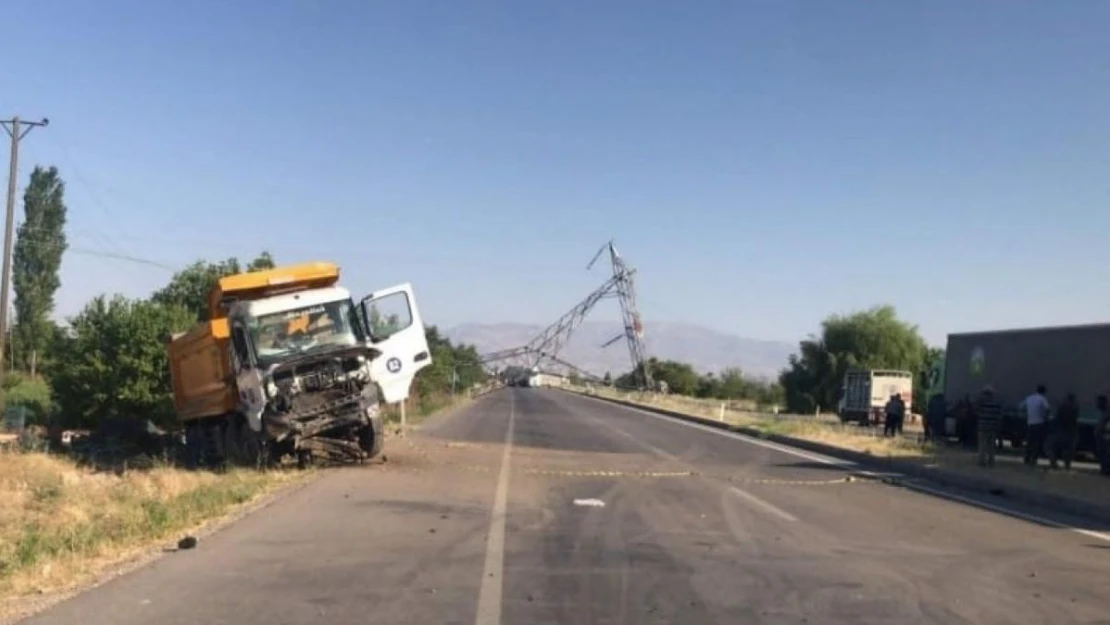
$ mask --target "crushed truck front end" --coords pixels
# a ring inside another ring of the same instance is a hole
[[[175,402],[186,429],[190,460],[198,465],[216,462],[252,463],[269,462],[291,454],[303,463],[322,456],[334,459],[361,460],[381,453],[384,429],[379,411],[380,400],[392,404],[407,398],[415,373],[432,362],[410,285],[404,284],[374,294],[355,305],[349,292],[321,273],[329,264],[302,265],[313,272],[310,280],[282,276],[280,269],[223,279],[211,297],[214,320],[170,343]],[[278,285],[282,288],[265,288],[259,284]]]

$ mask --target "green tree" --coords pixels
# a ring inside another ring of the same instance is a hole
[[[694,396],[697,392],[701,381],[700,377],[690,364],[669,360],[661,361],[653,357],[648,359],[648,365],[656,382],[665,382],[671,393]],[[635,388],[640,386],[640,382],[643,378],[643,366],[640,367],[619,377],[616,382],[617,386],[624,388]]]
[[[234,257],[218,262],[198,261],[175,274],[167,285],[153,294],[152,301],[163,305],[181,306],[192,312],[196,321],[205,321],[208,317],[208,297],[212,289],[220,278],[246,271],[254,271],[274,268],[273,257],[267,252],[263,251],[260,255],[248,263],[245,269],[238,259]]]
[[[721,383],[714,373],[710,372],[700,378],[696,394],[699,398],[717,398],[721,396]]]
[[[852,368],[873,369],[900,369],[918,373],[926,363],[927,347],[915,326],[899,319],[894,308],[888,305],[846,315],[832,315],[823,322],[821,336],[812,336],[800,343],[798,353],[791,356],[788,368],[779,376],[787,407],[792,411],[807,413],[818,407],[828,410],[836,406],[844,373]]]
[[[268,251],[264,251],[247,265],[247,271],[259,271],[273,269],[277,266],[276,265],[272,256]]]
[[[473,345],[455,345],[448,339],[442,336],[436,326],[427,326],[424,331],[432,357],[432,364],[420,371],[417,375],[410,394],[423,402],[437,395],[443,395],[454,391],[462,391],[486,380],[488,376],[481,363],[480,356]]]
[[[173,423],[172,397],[166,351],[166,335],[187,329],[196,321],[193,312],[177,305],[164,305],[146,300],[129,300],[118,295],[111,298],[99,296],[90,301],[80,313],[71,319],[68,336],[60,341],[58,359],[49,372],[55,399],[65,424],[71,427],[95,427],[101,418],[111,416],[146,418],[164,424]]]
[[[10,373],[4,377],[3,384],[4,398],[6,406],[24,406],[27,410],[27,424],[41,425],[46,423],[54,408],[50,387],[44,378],[40,376],[32,378],[24,376],[18,373]]]
[[[611,373],[608,371],[606,371],[602,379],[602,384],[606,386],[613,386],[613,379]]]
[[[29,370],[32,354],[40,360],[47,355],[57,329],[50,317],[55,305],[55,295],[61,283],[59,275],[63,254],[67,247],[65,232],[67,209],[64,198],[65,186],[56,167],[44,168],[37,165],[32,172],[23,198],[24,220],[19,226],[13,251],[12,280],[14,295],[15,323],[13,329],[14,366]]]

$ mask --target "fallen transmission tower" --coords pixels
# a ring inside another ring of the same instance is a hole
[[[482,355],[482,364],[509,363],[533,371],[538,371],[541,363],[548,362],[571,369],[577,373],[596,380],[597,376],[586,372],[558,358],[559,353],[586,316],[600,300],[614,297],[619,299],[624,327],[624,331],[601,346],[606,348],[624,337],[627,343],[634,374],[637,378],[637,385],[644,388],[653,388],[653,381],[647,359],[643,338],[643,327],[636,302],[634,283],[635,270],[626,264],[615,248],[612,240],[601,247],[587,266],[589,270],[608,249],[612,270],[612,276],[569,311],[523,346]]]

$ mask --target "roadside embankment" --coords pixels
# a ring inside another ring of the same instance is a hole
[[[812,416],[782,415],[730,410],[721,403],[682,397],[663,397],[648,393],[624,392],[606,388],[565,388],[574,392],[721,429],[727,430],[909,476],[927,479],[937,483],[981,492],[1110,523],[1110,480],[1084,464],[1070,471],[1048,469],[1044,458],[1036,469],[1024,465],[1018,456],[1007,454],[998,455],[994,468],[978,467],[976,453],[959,446],[918,442],[908,437],[877,437],[875,429],[841,424],[837,421]]]

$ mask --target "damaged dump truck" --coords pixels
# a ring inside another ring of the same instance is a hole
[[[416,372],[432,363],[424,329],[410,285],[403,284],[374,293],[355,305],[348,290],[338,285],[340,269],[334,263],[315,262],[222,277],[209,295],[208,319],[189,332],[171,337],[168,353],[175,408],[185,430],[187,463],[191,466],[212,466],[226,463],[259,466],[293,456],[303,465],[319,457],[358,461],[379,455],[383,445],[383,428],[378,402],[397,403],[406,399]]]

